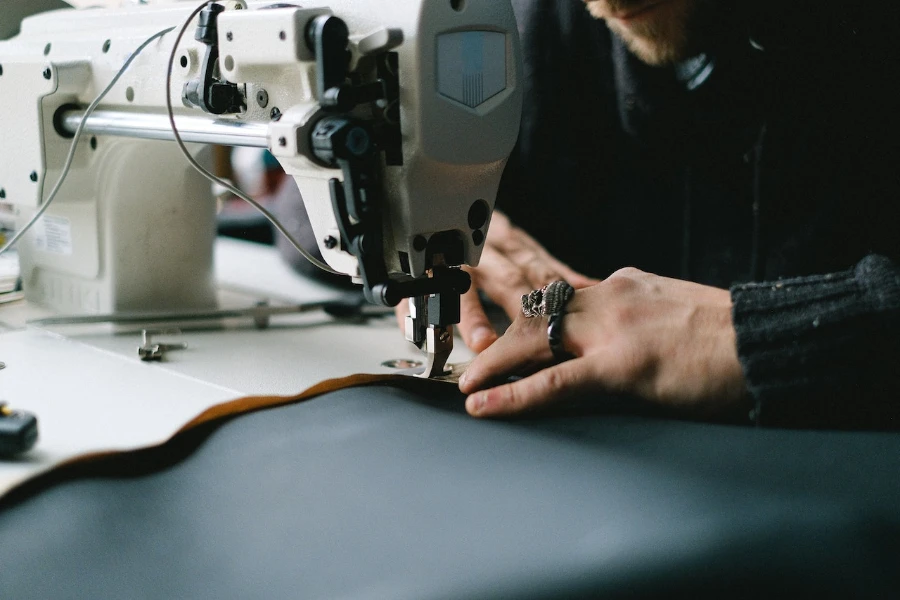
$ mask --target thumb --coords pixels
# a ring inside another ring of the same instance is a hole
[[[586,358],[577,358],[542,370],[530,376],[515,382],[499,386],[472,394],[466,399],[466,410],[470,415],[478,417],[499,417],[512,415],[589,391],[596,386],[591,377],[590,361]]]

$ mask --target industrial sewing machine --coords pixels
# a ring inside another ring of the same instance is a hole
[[[24,19],[19,36],[0,44],[0,127],[6,148],[0,166],[0,202],[14,206],[20,227],[34,215],[62,174],[66,178],[56,198],[18,246],[26,297],[61,311],[84,313],[147,310],[209,309],[216,304],[211,265],[216,213],[209,183],[179,154],[166,105],[167,74],[174,121],[191,154],[202,162],[208,144],[268,148],[298,184],[323,257],[331,268],[360,282],[369,301],[391,306],[410,298],[406,337],[427,353],[425,376],[441,375],[452,346],[452,325],[459,321],[459,297],[471,284],[461,266],[478,264],[502,171],[517,135],[521,106],[518,36],[511,6],[500,0],[305,0],[300,4],[233,0],[207,4],[186,27],[186,35],[175,48],[176,37],[197,3],[163,2],[119,8],[52,11]],[[86,116],[86,108],[118,73],[129,56],[150,36],[174,27],[144,48],[95,110]],[[80,122],[84,133],[67,173],[62,168]]]

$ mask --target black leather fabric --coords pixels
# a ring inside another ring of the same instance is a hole
[[[231,421],[180,448],[187,456],[164,469],[125,476],[82,477],[52,485],[0,510],[0,598],[315,598],[429,598],[666,597],[687,593],[695,597],[758,597],[764,593],[896,597],[900,584],[900,435],[885,433],[847,433],[771,430],[701,424],[624,415],[548,416],[510,422],[477,421],[462,413],[462,398],[449,385],[444,396],[426,398],[415,392],[389,387],[354,388],[331,393],[308,402],[255,413]]]

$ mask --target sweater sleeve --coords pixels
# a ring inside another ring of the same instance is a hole
[[[731,289],[738,351],[748,388],[755,401],[754,417],[757,423],[773,426],[900,429],[900,268],[884,256],[870,255],[849,271],[773,282],[737,285]]]

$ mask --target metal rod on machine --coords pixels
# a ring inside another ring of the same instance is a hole
[[[176,116],[175,119],[179,134],[185,142],[191,142],[235,146],[268,148],[267,125],[262,123],[249,123],[221,119],[215,120],[198,116]],[[90,115],[84,127],[84,133],[92,135],[106,135],[144,139],[175,141],[168,118],[165,114],[138,113],[97,110]],[[85,113],[81,110],[71,110],[64,113],[60,121],[64,130],[73,135]]]

